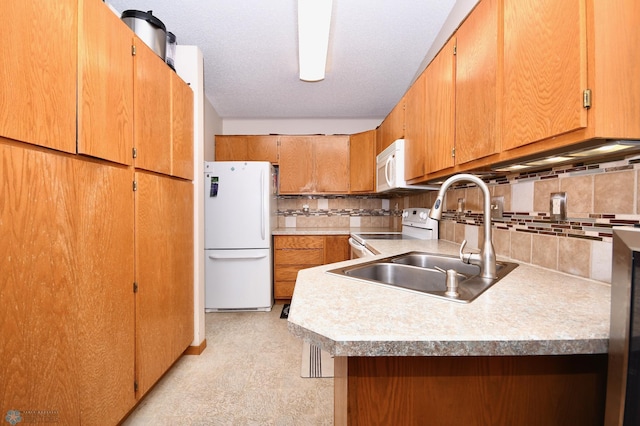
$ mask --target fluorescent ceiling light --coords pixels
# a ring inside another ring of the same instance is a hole
[[[298,0],[298,27],[299,49],[299,76],[300,80],[313,82],[323,80],[325,76],[325,71],[328,48],[330,25],[331,20],[332,0]]]

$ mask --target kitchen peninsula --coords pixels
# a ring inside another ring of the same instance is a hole
[[[376,259],[369,258],[301,270],[298,276],[289,316],[289,330],[295,335],[324,349],[335,357],[335,424],[582,424],[603,424],[609,325],[610,285],[529,265],[522,264],[470,304],[458,303],[388,287],[362,282],[325,273],[336,266]],[[456,255],[459,245],[439,240],[423,241],[381,241],[374,246],[382,257],[414,250]]]

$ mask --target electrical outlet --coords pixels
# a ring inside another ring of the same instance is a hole
[[[551,221],[562,221],[566,220],[566,211],[567,207],[566,205],[567,201],[566,192],[558,192],[550,194],[550,217]]]

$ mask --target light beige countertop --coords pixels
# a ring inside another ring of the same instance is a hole
[[[320,347],[335,356],[452,356],[495,355],[541,355],[606,353],[608,348],[610,305],[610,288],[608,284],[520,263],[518,267],[469,304],[463,304],[403,290],[328,274],[327,270],[414,250],[436,253],[457,255],[460,245],[438,240],[377,240],[373,246],[381,255],[306,269],[299,272],[288,318],[288,326],[291,333]]]
[[[349,235],[350,233],[367,232],[395,232],[387,228],[368,228],[364,227],[350,228],[346,227],[342,228],[330,227],[311,228],[291,227],[277,228],[272,231],[272,235]]]

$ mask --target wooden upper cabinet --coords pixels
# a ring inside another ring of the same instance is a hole
[[[336,193],[345,194],[349,192],[349,135],[337,135],[335,136],[324,136],[315,138],[315,162],[314,166],[316,186],[315,192],[324,193]]]
[[[248,161],[267,161],[273,164],[278,164],[278,146],[279,136],[275,135],[255,135],[247,138],[247,149]]]
[[[76,104],[78,9],[78,0],[43,1],[9,1],[3,2],[0,20],[3,30],[3,37],[0,46],[1,68],[0,89],[0,136],[71,153],[76,153]]]
[[[190,86],[183,81],[176,73],[170,73],[171,77],[171,119],[172,129],[171,134],[172,138],[171,147],[171,175],[191,180],[193,179],[193,159],[194,136],[193,123],[194,119],[193,112],[193,91]]]
[[[79,64],[78,93],[78,153],[84,154],[123,164],[131,165],[133,161],[132,153],[133,143],[133,58],[131,51],[133,32],[99,0],[80,0],[78,51]]]
[[[134,167],[166,174],[171,174],[171,96],[170,73],[174,72],[143,42],[135,36],[134,41],[136,52],[134,59],[134,143],[137,153],[134,163]]]
[[[349,136],[345,135],[337,136],[280,136],[280,171],[279,178],[280,184],[279,193],[284,194],[329,193],[336,193],[345,194],[349,192]]]
[[[509,149],[572,131],[587,126],[587,111],[583,106],[583,93],[587,86],[587,57],[585,0],[542,0],[533,2],[504,1],[504,86],[503,149]]]
[[[312,136],[282,136],[280,140],[279,184],[279,193],[284,194],[295,194],[310,193],[315,191],[315,187],[313,167],[314,167],[314,144]]]
[[[216,161],[267,161],[273,164],[278,164],[278,144],[279,136],[275,135],[215,135],[215,157]]]
[[[405,98],[405,176],[405,180],[409,180],[423,176],[426,171],[426,161],[427,149],[425,123],[426,72],[423,72],[406,93]]]
[[[501,0],[482,0],[462,24],[456,33],[457,45],[456,51],[455,118],[455,164],[461,164],[496,153],[500,146],[499,138],[501,134],[498,121],[498,108],[502,93],[498,91],[499,46],[498,41],[498,14]]]
[[[376,173],[376,130],[372,130],[355,134],[350,136],[349,162],[350,178],[350,193],[372,193],[376,190],[375,185],[376,181],[375,171]]]
[[[426,86],[425,95],[425,121],[427,174],[454,166],[453,150],[454,146],[455,124],[455,62],[454,49],[456,41],[455,35],[445,45],[426,69],[424,73]]]
[[[405,127],[405,98],[403,97],[396,105],[380,125],[377,130],[377,148],[376,155],[380,153],[394,141],[404,137]]]

